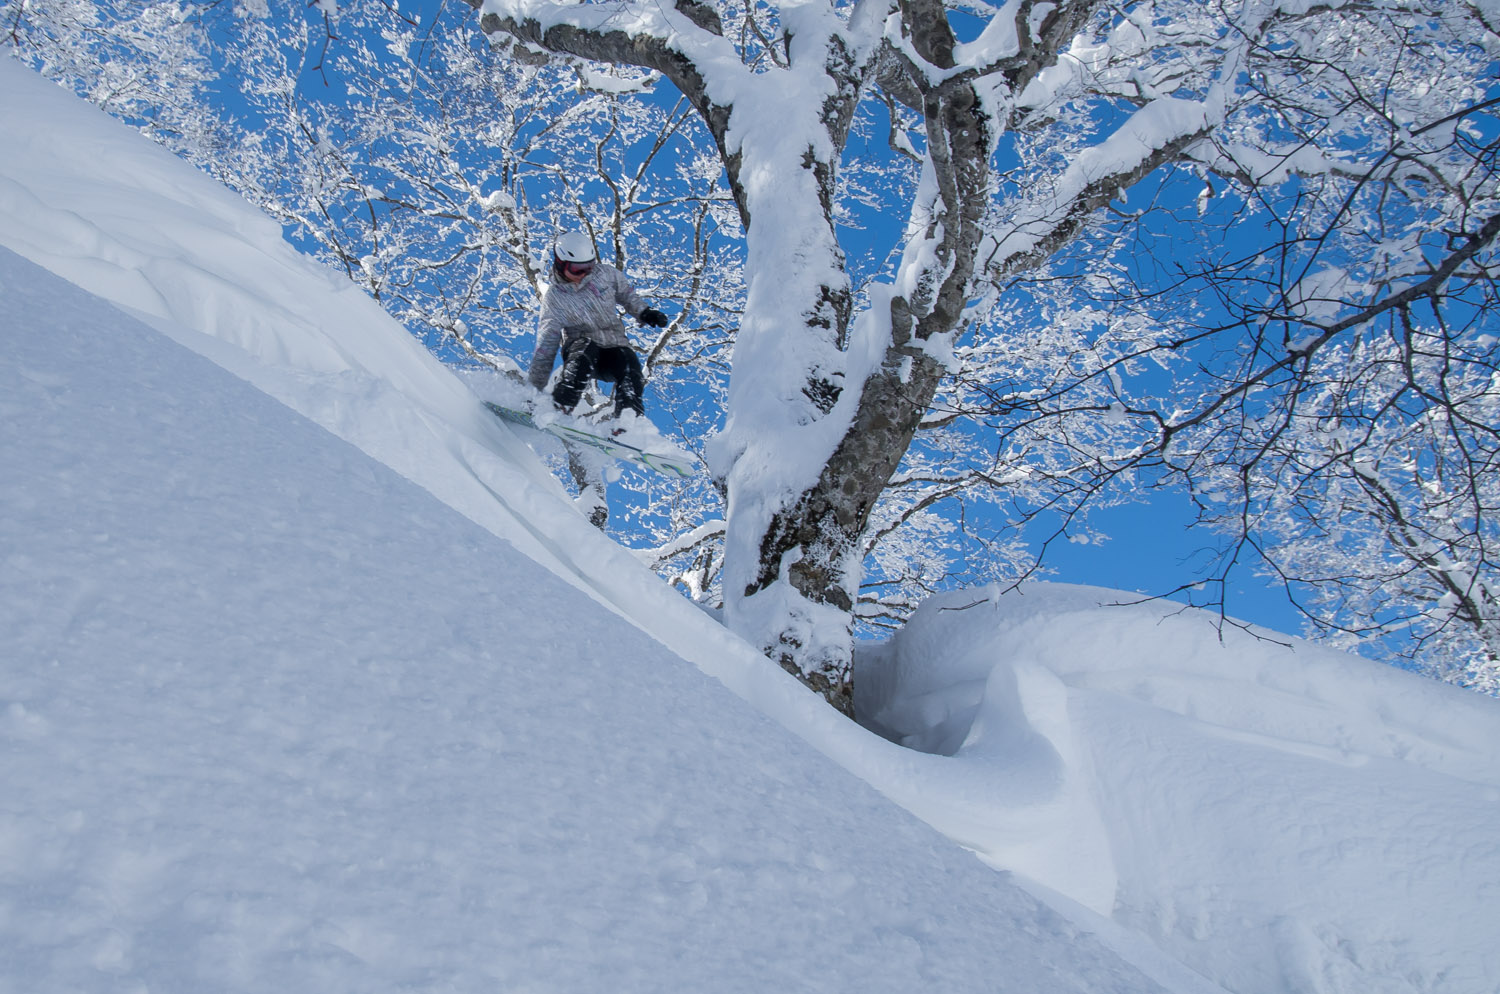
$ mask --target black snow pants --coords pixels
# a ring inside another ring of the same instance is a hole
[[[640,360],[631,348],[622,346],[604,346],[580,337],[563,342],[563,370],[553,391],[553,401],[562,408],[571,412],[591,378],[613,383],[614,416],[618,416],[626,408],[644,416],[644,380]]]

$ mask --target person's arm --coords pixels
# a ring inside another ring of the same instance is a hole
[[[615,298],[618,304],[632,317],[638,317],[646,308],[645,304],[624,274],[617,270],[615,276]]]
[[[551,373],[561,342],[562,330],[553,306],[549,303],[549,294],[544,293],[538,325],[537,345],[528,370],[528,381],[538,391],[544,390]]]
[[[617,279],[616,300],[628,313],[642,324],[665,328],[669,321],[662,312],[647,306],[621,272]]]

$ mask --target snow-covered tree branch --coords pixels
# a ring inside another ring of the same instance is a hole
[[[1077,243],[1095,257],[1084,271],[1066,272],[1068,251],[1027,292],[1043,314],[1092,315],[1092,342],[1075,335],[1072,356],[1043,378],[1022,374],[1012,384],[972,383],[969,397],[997,418],[1007,445],[1045,450],[1072,507],[1112,485],[1180,486],[1193,494],[1201,520],[1226,536],[1216,581],[1247,561],[1283,581],[1317,628],[1413,657],[1431,671],[1480,686],[1494,684],[1493,622],[1484,606],[1495,583],[1496,495],[1487,484],[1497,446],[1494,264],[1500,224],[1495,182],[1496,38],[1473,5],[1413,4],[1396,7],[1349,4],[1266,21],[1244,53],[1248,84],[1212,135],[1187,149],[1183,169],[1147,186],[1149,201]],[[1195,202],[1179,182],[1183,176],[1202,187]],[[1118,429],[1104,441],[1090,420]],[[1390,633],[1410,635],[1403,649]]]

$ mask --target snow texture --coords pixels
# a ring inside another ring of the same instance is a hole
[[[534,453],[374,304],[284,246],[274,225],[166,153],[13,64],[0,66],[0,634],[0,991],[311,990],[936,991],[1469,994],[1500,989],[1500,708],[1495,701],[1297,642],[1291,649],[1152,605],[1113,608],[1114,591],[1054,586],[960,592],[933,600],[896,640],[860,653],[858,709],[880,737],[841,718],[589,527]]]

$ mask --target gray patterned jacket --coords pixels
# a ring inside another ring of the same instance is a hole
[[[558,279],[545,289],[542,296],[537,345],[528,370],[528,380],[538,391],[545,388],[558,352],[564,340],[583,338],[605,346],[631,347],[617,308],[622,308],[632,316],[637,316],[646,306],[620,271],[601,262],[581,282],[574,284]]]

